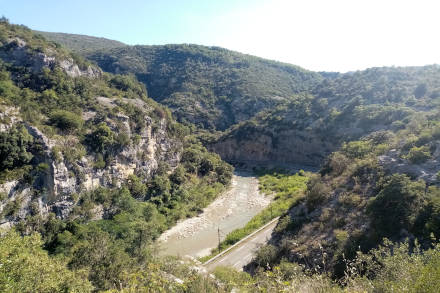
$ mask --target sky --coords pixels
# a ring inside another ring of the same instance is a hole
[[[104,0],[0,0],[0,14],[8,18],[12,23],[25,25],[36,30],[82,34],[118,40],[128,44],[154,45],[176,43],[189,43],[222,47],[241,52],[297,65],[313,71],[334,71],[345,72],[380,66],[416,66],[440,63],[440,1],[435,0],[283,0]]]

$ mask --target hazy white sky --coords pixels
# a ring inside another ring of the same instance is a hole
[[[218,45],[235,50],[299,65],[312,70],[347,71],[377,66],[420,65],[440,63],[440,1],[374,0],[365,1],[351,0],[310,0],[306,1],[284,0],[272,0],[250,9],[242,9],[220,16],[212,22],[231,24],[228,34],[222,33],[215,37]],[[241,21],[237,27],[237,20]]]
[[[131,44],[191,43],[217,46],[298,65],[311,70],[324,71],[350,71],[376,66],[398,66],[421,65],[440,63],[440,0],[381,0],[197,0],[80,0],[70,1],[48,0],[0,0],[0,11],[14,23],[25,24],[33,29],[82,34],[105,37]]]

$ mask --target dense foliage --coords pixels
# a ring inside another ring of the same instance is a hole
[[[172,264],[158,260],[154,242],[161,233],[176,223],[179,219],[195,215],[229,185],[233,170],[232,166],[222,161],[218,155],[209,152],[192,136],[187,128],[174,121],[169,111],[148,98],[146,89],[135,77],[100,73],[89,76],[71,75],[56,60],[70,57],[81,68],[91,64],[37,35],[25,27],[12,25],[2,18],[0,24],[0,106],[2,110],[0,124],[0,182],[12,185],[13,189],[0,193],[1,208],[0,217],[2,223],[12,224],[20,235],[13,231],[0,235],[0,292],[81,292],[115,290],[144,290],[154,292],[164,289],[185,291],[188,287],[209,286],[215,289],[215,285],[176,262]],[[154,160],[157,165],[152,167],[150,175],[138,169],[118,184],[111,182],[107,186],[55,194],[51,187],[55,167],[68,168],[61,179],[85,183],[84,166],[90,159],[90,169],[97,174],[110,165],[118,155],[127,150],[131,145],[142,161]],[[174,166],[170,167],[159,149],[153,158],[141,152],[146,146],[138,142],[159,132],[177,158]],[[33,59],[49,52],[55,61],[52,65],[34,68]],[[55,201],[71,204],[65,215],[50,206]],[[27,55],[26,63],[15,59],[12,50],[23,50]],[[168,272],[187,278],[184,285],[171,280]]]
[[[33,145],[33,138],[22,125],[18,127],[14,127],[4,132],[0,132],[0,171],[17,168],[30,163],[33,156],[30,151]]]
[[[1,237],[0,238],[0,291],[5,292],[45,292],[49,293],[58,292],[92,292],[92,287],[89,281],[84,280],[82,272],[75,273],[67,269],[65,263],[61,260],[48,256],[47,251],[42,249],[42,241],[38,234],[22,237],[12,230]]]
[[[418,245],[413,251],[407,243],[399,245],[386,241],[384,245],[371,251],[367,254],[359,253],[354,261],[349,261],[343,278],[336,282],[324,274],[320,274],[312,270],[304,270],[303,266],[284,260],[270,271],[259,271],[252,276],[245,272],[238,272],[232,269],[221,267],[217,268],[214,273],[225,285],[226,289],[238,288],[244,292],[349,292],[437,292],[440,278],[440,249],[439,244],[421,253]],[[325,262],[320,265],[326,266]]]
[[[420,250],[431,248],[435,244],[440,232],[438,206],[440,194],[438,171],[438,115],[432,115],[421,121],[415,119],[405,128],[395,132],[387,131],[380,131],[367,135],[360,140],[344,143],[339,151],[332,153],[324,163],[319,173],[312,176],[308,182],[303,202],[292,207],[288,215],[280,219],[273,243],[262,248],[256,255],[254,266],[267,269],[281,264],[285,260],[303,265],[306,269],[318,272],[330,272],[333,278],[338,280],[344,277],[351,268],[346,266],[361,252],[367,253],[382,243],[384,237],[401,244],[407,238],[411,247],[418,241]],[[374,286],[381,286],[385,291],[394,286],[398,286],[398,276],[393,282],[372,264],[371,270],[378,270],[370,275],[363,270],[357,272],[361,278],[375,278],[380,275],[381,281],[373,282]],[[423,160],[414,160],[411,154],[414,148],[426,150],[431,155]],[[287,190],[286,186],[279,191]],[[407,256],[411,258],[418,256]]]
[[[106,39],[106,38],[97,37],[81,35],[61,33],[46,32],[40,31],[35,31],[36,33],[41,35],[48,39],[60,44],[78,54],[90,51],[102,49],[106,49],[126,46],[125,44],[118,41]]]
[[[251,117],[263,109],[272,107],[287,99],[294,93],[305,90],[321,79],[320,75],[305,70],[295,66],[267,60],[215,47],[208,47],[193,45],[167,45],[163,46],[137,46],[99,50],[87,54],[88,58],[96,62],[106,71],[113,72],[132,73],[148,87],[151,97],[172,109],[177,118],[181,121],[187,121],[209,129],[224,129],[238,122]]]
[[[89,62],[22,26],[14,26],[1,18],[0,26],[0,182],[19,182],[29,201],[24,220],[13,222],[22,211],[25,197],[0,193],[1,217],[16,225],[16,230],[0,235],[0,290],[15,292],[117,291],[228,292],[234,288],[250,291],[393,292],[398,291],[435,292],[439,285],[440,189],[440,113],[440,67],[375,68],[344,74],[318,74],[293,66],[232,52],[224,49],[192,45],[124,46],[114,42],[69,35],[44,34],[69,46],[77,39],[76,48],[108,71],[127,75],[103,73]],[[312,175],[268,174],[260,177],[260,191],[274,195],[274,201],[243,228],[230,233],[219,249],[227,247],[275,217],[281,216],[271,243],[258,250],[250,267],[254,276],[218,268],[216,274],[222,284],[196,273],[177,260],[158,260],[154,244],[159,235],[182,218],[195,216],[229,184],[234,169],[208,150],[194,136],[195,126],[186,127],[174,121],[169,110],[148,98],[146,85],[151,96],[170,107],[181,121],[192,122],[207,129],[227,130],[223,133],[204,133],[203,141],[224,155],[235,153],[229,159],[257,159],[262,161],[322,165],[319,173]],[[147,128],[150,133],[168,133],[180,161],[172,167],[160,160],[150,175],[135,171],[120,185],[61,195],[65,201],[73,204],[67,216],[42,210],[51,193],[44,184],[53,167],[48,162],[63,162],[76,181],[85,180],[79,169],[86,155],[95,160],[90,168],[99,173],[111,164],[117,155],[142,140]],[[93,76],[71,75],[56,62],[40,67],[42,53],[47,60],[72,60],[79,70],[96,69]],[[40,132],[55,145],[50,150],[50,159],[37,138]],[[88,45],[92,51],[83,52]]]
[[[330,153],[336,150],[345,142],[356,140],[372,132],[383,130],[397,131],[403,128],[412,121],[418,121],[435,112],[440,104],[440,65],[397,68],[374,68],[358,72],[343,74],[331,79],[326,79],[313,88],[304,93],[294,95],[287,100],[273,107],[268,107],[250,119],[235,125],[223,133],[212,137],[207,136],[206,142],[224,157],[231,161],[252,160],[252,156],[245,151],[235,151],[224,147],[231,145],[245,150],[250,149],[265,150],[253,155],[261,162],[274,161],[280,164],[287,163],[319,166]],[[431,152],[427,149],[416,146],[409,155],[413,163],[429,159]],[[421,92],[417,90],[422,84],[426,91]]]
[[[74,271],[83,271],[88,272],[88,278],[96,289],[103,290],[120,288],[114,284],[119,284],[125,280],[127,274],[134,273],[155,260],[155,251],[153,247],[154,240],[163,232],[181,218],[195,215],[221,192],[232,177],[232,170],[230,166],[223,162],[216,156],[209,153],[200,146],[194,145],[188,145],[186,151],[192,150],[207,162],[213,166],[213,170],[201,175],[198,171],[200,165],[191,163],[187,161],[168,175],[168,169],[164,165],[153,179],[145,184],[134,174],[121,189],[112,189],[98,188],[91,192],[80,194],[77,199],[77,204],[67,221],[62,221],[51,215],[46,221],[37,213],[18,225],[18,229],[23,233],[29,233],[30,229],[41,233],[45,242],[45,247],[51,253],[57,256],[62,256],[68,259],[68,267]],[[89,222],[96,217],[97,209],[105,210],[106,219]],[[123,287],[130,286],[130,283],[124,283]],[[221,170],[218,174],[214,169]]]

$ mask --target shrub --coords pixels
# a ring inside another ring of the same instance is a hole
[[[104,153],[105,153],[111,150],[114,144],[115,140],[115,136],[112,130],[103,122],[102,121],[88,137],[88,143],[95,152]]]
[[[263,267],[271,267],[273,263],[275,263],[277,259],[278,255],[278,249],[274,246],[269,244],[262,247],[258,250],[254,259],[254,261],[258,266]]]
[[[341,174],[346,168],[349,165],[350,161],[346,156],[338,152],[336,152],[331,155],[329,163],[329,166],[333,174],[337,176]]]
[[[137,82],[136,78],[134,76],[128,75],[114,75],[110,80],[110,85],[120,90],[124,91],[128,91],[130,90],[140,96],[146,95],[146,91],[144,86],[141,83]]]
[[[124,132],[120,132],[116,137],[116,143],[119,147],[120,148],[124,148],[126,146],[130,145],[130,138],[128,134]]]
[[[148,190],[150,197],[154,197],[162,195],[168,194],[171,188],[170,181],[167,177],[168,176],[155,176],[155,178],[150,182]]]
[[[199,173],[201,176],[205,176],[206,175],[210,172],[214,170],[215,163],[213,159],[209,156],[206,156],[201,160],[199,168]]]
[[[127,185],[129,190],[131,194],[134,198],[141,198],[145,197],[147,190],[147,188],[145,184],[143,184],[139,177],[138,177],[135,175],[130,175],[127,180]]]
[[[170,178],[171,182],[177,185],[180,185],[185,182],[186,178],[186,173],[184,168],[180,165],[179,165],[170,176]]]
[[[421,164],[425,162],[431,158],[432,156],[428,147],[426,146],[419,147],[413,146],[410,150],[408,154],[405,158],[409,160],[411,163],[416,164]]]
[[[345,143],[342,147],[342,152],[343,152],[350,158],[362,158],[372,150],[372,147],[370,142],[366,141],[351,141],[353,142]]]
[[[37,172],[38,172],[42,174],[48,174],[50,170],[50,168],[48,164],[46,163],[41,163],[39,164],[38,164],[36,168]]]
[[[58,163],[60,163],[62,159],[61,151],[60,147],[56,146],[54,146],[51,151],[51,155],[53,160]]]
[[[8,132],[0,132],[0,171],[6,169],[11,169],[22,166],[29,163],[33,157],[32,152],[31,154],[30,150],[33,144],[33,138],[23,126],[20,126],[11,128]]]
[[[104,169],[106,166],[106,162],[105,162],[102,154],[97,154],[96,159],[93,165],[95,167],[93,168],[100,169]]]
[[[388,177],[381,190],[376,197],[372,198],[368,206],[367,210],[372,221],[372,225],[380,236],[390,237],[400,232],[401,228],[411,231],[415,223],[416,219],[424,204],[425,183],[421,181],[413,182],[408,176],[401,174],[395,174]]]
[[[49,116],[51,124],[64,131],[73,131],[81,128],[83,124],[83,122],[82,118],[78,115],[74,113],[68,111],[62,110],[56,110],[52,112],[51,112]]]
[[[330,192],[331,191],[329,187],[323,183],[320,175],[316,175],[311,177],[311,178],[307,184],[306,199],[306,205],[309,210],[313,210],[314,209],[321,203],[326,199]]]
[[[43,243],[39,235],[37,234],[22,237],[14,231],[10,231],[0,237],[0,262],[2,266],[0,270],[0,292],[7,292],[91,292],[93,288],[88,280],[85,280],[78,274],[68,270],[65,263],[59,259],[49,257],[46,251],[41,248]]]
[[[18,198],[17,196],[17,198],[8,202],[4,207],[1,214],[2,214],[1,217],[10,217],[8,216],[14,217],[16,216],[20,209],[22,204],[22,198]]]
[[[232,166],[226,163],[222,162],[220,162],[220,165],[215,168],[215,172],[217,173],[218,182],[223,183],[221,184],[225,185],[229,184],[233,175],[233,170],[234,170]]]

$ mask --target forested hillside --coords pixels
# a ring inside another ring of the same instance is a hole
[[[268,108],[272,108],[286,100],[295,93],[307,90],[322,79],[320,75],[289,64],[285,64],[235,52],[216,47],[209,47],[194,45],[167,45],[163,46],[136,46],[97,51],[85,55],[90,59],[94,61],[106,71],[116,73],[133,74],[149,88],[149,95],[159,102],[169,107],[180,121],[186,121],[208,129],[214,129],[223,130],[236,123],[250,118],[260,111]]]
[[[37,31],[33,31],[36,33],[41,35],[50,40],[62,45],[76,53],[81,54],[91,51],[103,49],[107,49],[121,47],[127,46],[124,43],[117,41],[99,37],[88,36],[84,35],[62,33]]]
[[[440,66],[394,68],[374,68],[359,72],[343,74],[336,78],[326,79],[308,92],[292,96],[289,100],[274,108],[261,112],[251,119],[231,127],[219,137],[205,138],[208,144],[225,159],[232,161],[251,161],[262,163],[285,163],[317,166],[321,165],[326,155],[340,147],[344,141],[355,140],[372,132],[384,130],[397,131],[412,121],[423,119],[428,115],[437,112],[440,105]]]
[[[440,116],[438,111],[410,120],[405,128],[395,131],[378,131],[365,136],[360,140],[348,142],[326,159],[319,173],[311,175],[302,201],[297,201],[280,220],[270,243],[261,248],[249,269],[255,272],[276,268],[275,273],[280,273],[280,279],[297,287],[290,277],[305,278],[298,271],[330,273],[331,278],[349,288],[374,292],[410,291],[419,292],[434,292],[439,280],[439,271],[433,268],[439,264],[438,243],[440,232],[439,202],[440,198],[440,149]],[[276,194],[287,192],[282,184],[273,189]],[[313,280],[322,286],[327,282],[314,275]],[[275,174],[275,182],[284,177]]]
[[[152,244],[159,235],[179,219],[196,214],[219,194],[229,184],[233,168],[221,160],[218,155],[210,153],[191,136],[188,129],[175,121],[168,110],[147,97],[145,86],[132,77],[103,73],[101,69],[38,35],[26,27],[9,24],[5,18],[0,20],[0,223],[2,231],[0,241],[0,292],[83,292],[118,289],[142,288],[154,291],[165,286],[178,286],[176,282],[168,278],[169,266],[177,270],[185,270],[185,266],[157,260]],[[154,284],[144,271],[155,272]]]
[[[0,23],[0,225],[7,230],[0,239],[0,291],[79,292],[100,291],[121,292],[229,292],[233,290],[270,292],[437,292],[440,278],[440,257],[438,240],[440,234],[440,66],[375,68],[349,73],[315,73],[295,66],[267,60],[219,48],[194,45],[122,46],[112,41],[64,34],[44,34],[50,41],[23,26],[11,25],[3,18]],[[161,233],[181,219],[195,215],[229,185],[234,168],[220,159],[235,163],[247,163],[265,175],[260,177],[260,191],[274,196],[274,202],[246,227],[231,233],[222,245],[234,243],[265,218],[282,214],[269,244],[261,248],[247,269],[252,275],[221,268],[215,271],[215,278],[201,274],[180,260],[158,258],[153,243]],[[310,166],[320,171],[294,174],[266,169],[268,165],[285,167]],[[69,47],[88,58],[69,52]],[[171,110],[183,124],[175,122]]]

